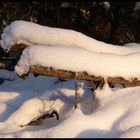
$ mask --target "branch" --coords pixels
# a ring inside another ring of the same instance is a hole
[[[0,69],[4,69],[12,71],[14,71],[14,66],[16,65],[17,61],[17,59],[10,57],[0,57]]]

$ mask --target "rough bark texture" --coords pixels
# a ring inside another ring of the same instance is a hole
[[[45,67],[37,66],[31,66],[30,72],[32,73],[36,73],[41,75],[52,76],[62,78],[70,79],[85,80],[97,82],[101,82],[101,84],[104,84],[105,82],[104,77],[100,76],[91,75],[86,72],[87,71],[79,72],[75,72],[62,70]],[[129,80],[126,79],[122,77],[108,77],[107,80],[108,83],[111,84],[116,84],[116,83],[120,84],[133,85],[137,86],[140,85],[140,80],[139,80],[136,78],[132,78]]]

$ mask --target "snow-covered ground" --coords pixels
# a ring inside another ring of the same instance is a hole
[[[54,77],[41,76],[35,77],[31,74],[24,80],[19,79],[14,72],[2,71],[0,69],[0,76],[8,80],[0,85],[0,137],[4,137],[23,138],[28,137],[43,138],[66,137],[76,138],[91,137],[112,137],[140,137],[140,112],[139,108],[140,104],[140,86],[122,88],[118,85],[111,90],[106,83],[102,90],[97,89],[94,93],[94,97],[91,93],[86,81],[78,81],[81,85],[78,89],[80,103],[77,109],[74,108],[75,98],[75,80],[70,80],[58,82],[58,79]],[[108,76],[122,76],[126,78],[136,77],[139,78],[140,72],[139,63],[140,45],[135,43],[126,44],[125,46],[120,46],[108,44],[98,41],[76,31],[54,28],[47,27],[24,21],[16,21],[5,27],[5,28],[2,34],[1,45],[7,52],[14,43],[26,43],[30,46],[24,50],[22,55],[15,68],[15,72],[21,75],[25,72],[28,72],[30,65],[46,66],[68,70],[76,71],[86,71],[92,74],[98,75],[102,75],[104,78]],[[35,119],[46,113],[51,113],[55,109],[59,115],[59,121],[56,117],[43,120],[39,125],[26,125]],[[86,85],[87,85],[84,89],[82,85]]]
[[[78,109],[74,109],[74,97],[75,93],[74,84],[74,80],[68,80],[62,83],[62,82],[55,83],[57,80],[57,78],[42,76],[35,77],[30,74],[26,80],[22,80],[17,77],[16,76],[14,81],[5,81],[0,87],[0,137],[17,137],[32,137],[42,138],[47,137],[47,138],[62,137],[102,137],[140,137],[140,112],[139,108],[140,104],[139,91],[140,93],[140,87],[131,87],[114,89],[110,90],[107,86],[102,90],[96,90],[96,98],[93,99],[93,97],[90,92],[87,88],[79,90],[80,105]],[[40,125],[30,125],[24,126],[37,116],[44,112],[48,111],[52,108],[57,110],[59,114],[59,120],[56,120],[56,118],[45,119]],[[87,82],[81,81],[77,81],[80,83],[85,83]]]

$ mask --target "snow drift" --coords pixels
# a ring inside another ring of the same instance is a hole
[[[61,89],[61,94],[58,93],[61,83],[55,84],[53,83],[58,79],[41,76],[36,78],[31,75],[25,80],[21,80],[17,78],[16,80],[12,82],[8,81],[0,86],[0,113],[1,111],[0,120],[1,120],[0,127],[0,137],[23,138],[58,138],[62,137],[75,138],[94,138],[101,137],[105,138],[114,137],[118,138],[121,137],[140,137],[140,110],[139,112],[140,100],[139,95],[140,87],[129,87],[124,89],[120,89],[112,91],[107,88],[101,91],[99,90],[96,91],[96,98],[93,100],[87,88],[80,92],[80,98],[81,104],[79,109],[74,110],[74,84],[73,80],[69,80],[63,83],[63,87]],[[24,126],[31,120],[35,117],[39,115],[41,109],[43,112],[43,104],[42,99],[47,102],[45,109],[48,111],[53,100],[56,100],[53,106],[58,112],[60,116],[60,120],[57,121],[56,119],[44,120],[40,125],[36,126]],[[18,96],[21,96],[19,105],[19,100]],[[22,97],[26,96],[26,100]],[[6,118],[6,114],[10,114]],[[20,127],[21,124],[25,127]],[[8,88],[10,90],[7,92]],[[49,99],[51,102],[49,103]],[[40,86],[37,85],[40,84]]]

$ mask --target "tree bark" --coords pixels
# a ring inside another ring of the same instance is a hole
[[[62,78],[70,79],[83,80],[91,80],[98,81],[102,79],[102,77],[100,76],[89,75],[86,71],[80,72],[76,72],[63,70],[50,68],[46,67],[38,66],[32,65],[34,66],[31,66],[30,72],[32,73],[36,73],[42,75],[57,77]]]
[[[86,72],[87,71],[79,72],[68,71],[56,69],[45,67],[38,66],[32,65],[34,66],[31,66],[30,72],[32,73],[36,73],[42,75],[51,76],[56,77],[69,79],[84,80],[90,81],[101,82],[103,84],[105,84],[105,80],[104,77],[100,76],[91,75]],[[122,77],[109,77],[106,79],[109,84],[117,84],[115,83],[121,84],[132,85],[139,86],[140,84],[140,80],[137,79],[139,78],[134,78],[136,77],[129,79],[131,80],[128,80]]]

